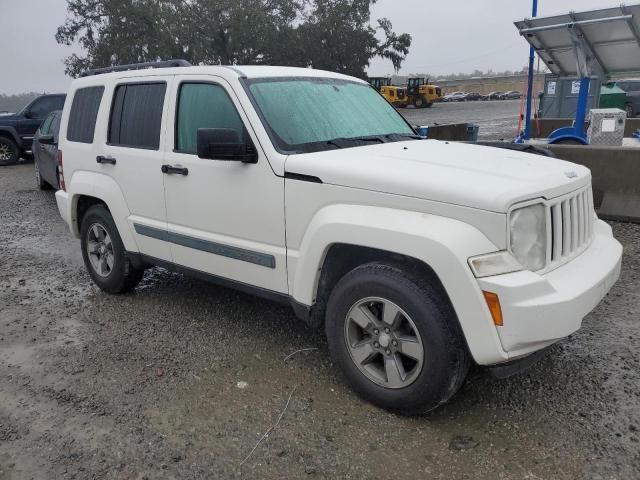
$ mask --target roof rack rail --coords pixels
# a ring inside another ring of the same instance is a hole
[[[130,64],[120,65],[95,69],[87,70],[81,73],[79,77],[84,77],[116,72],[154,68],[188,67],[193,65],[185,59],[172,59],[172,60],[149,62]]]

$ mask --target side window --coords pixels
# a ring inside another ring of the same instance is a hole
[[[61,119],[61,111],[58,111],[53,115],[51,124],[49,130],[49,134],[53,135],[56,140],[58,139],[59,132]]]
[[[111,112],[108,143],[112,145],[139,148],[158,150],[159,148],[163,109],[166,87],[166,83],[146,83],[144,84],[130,84],[120,85],[116,88]]]
[[[29,108],[29,112],[32,118],[38,119],[40,118],[44,118],[53,111],[62,109],[64,102],[64,97],[60,96],[48,96],[39,99],[34,102]]]
[[[67,136],[67,140],[74,142],[85,143],[93,143],[97,116],[104,90],[102,86],[79,88],[75,93],[68,121]]]
[[[180,87],[178,105],[176,132],[176,151],[195,154],[197,150],[197,129],[202,128],[229,128],[234,129],[240,133],[241,139],[244,139],[245,131],[242,121],[233,103],[224,88],[218,85],[202,83],[183,83]]]
[[[50,114],[43,122],[39,128],[40,134],[43,135],[48,135],[50,130],[50,127],[54,118],[55,114]]]

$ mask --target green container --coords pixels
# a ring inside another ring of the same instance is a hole
[[[601,88],[599,108],[617,108],[625,111],[626,97],[626,92],[613,84],[609,84],[607,85],[602,85]]]

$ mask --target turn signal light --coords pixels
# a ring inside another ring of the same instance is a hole
[[[503,318],[499,298],[497,294],[492,292],[483,291],[484,298],[487,303],[495,325],[498,326],[503,326]]]

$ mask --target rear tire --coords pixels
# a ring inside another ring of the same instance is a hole
[[[0,137],[0,166],[11,165],[17,163],[20,157],[20,152],[18,147],[15,142],[11,139],[6,137]]]
[[[106,206],[99,204],[89,208],[83,218],[81,225],[81,244],[84,263],[92,279],[101,290],[114,294],[124,293],[130,291],[139,283],[143,276],[144,270],[135,268],[129,259],[114,221]]]
[[[416,97],[414,100],[414,107],[417,108],[423,108],[425,103],[423,98],[420,96],[416,96]]]
[[[412,415],[429,412],[449,400],[462,385],[470,364],[470,357],[459,325],[449,301],[440,290],[421,278],[391,265],[372,263],[358,267],[345,275],[334,288],[328,301],[325,327],[331,354],[356,393],[369,402],[391,411]],[[388,323],[383,320],[387,311],[394,322]],[[384,328],[400,322],[388,332]]]
[[[34,177],[36,185],[36,187],[40,190],[47,190],[51,189],[51,186],[45,181],[41,177],[39,168],[38,163],[36,159],[35,158],[33,163],[34,167]]]

